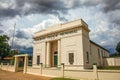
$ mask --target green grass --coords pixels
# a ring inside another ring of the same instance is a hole
[[[120,70],[120,66],[105,66],[107,67],[101,67],[97,69],[109,70]]]
[[[64,78],[53,78],[50,80],[76,80],[76,79]]]

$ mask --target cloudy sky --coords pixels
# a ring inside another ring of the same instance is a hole
[[[82,18],[89,26],[90,30],[91,28],[90,36],[91,40],[99,44],[105,48],[111,51],[112,54],[115,50],[116,43],[117,44],[120,40],[120,0],[0,0],[0,34],[7,34],[10,38],[10,42],[8,43],[12,44],[11,43],[14,27],[15,22],[16,24],[15,33],[14,44],[13,48],[17,48],[20,50],[24,49],[31,48],[33,44],[33,39],[32,39],[34,32],[45,28],[51,25],[57,24],[58,23],[62,23],[66,22],[71,21]]]

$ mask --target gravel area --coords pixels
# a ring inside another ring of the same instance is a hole
[[[0,80],[50,80],[52,78],[49,77],[39,76],[28,74],[24,74],[21,72],[13,72],[5,71],[0,69]]]

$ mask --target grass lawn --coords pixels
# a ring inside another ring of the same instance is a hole
[[[107,67],[101,67],[97,69],[109,70],[120,70],[120,66],[105,66]]]
[[[64,78],[53,78],[50,80],[76,80],[76,79]]]

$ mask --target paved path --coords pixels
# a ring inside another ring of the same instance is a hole
[[[13,72],[5,71],[0,69],[0,80],[50,80],[50,78],[48,77],[39,76],[27,74],[23,74],[22,72],[15,72],[17,73]]]

